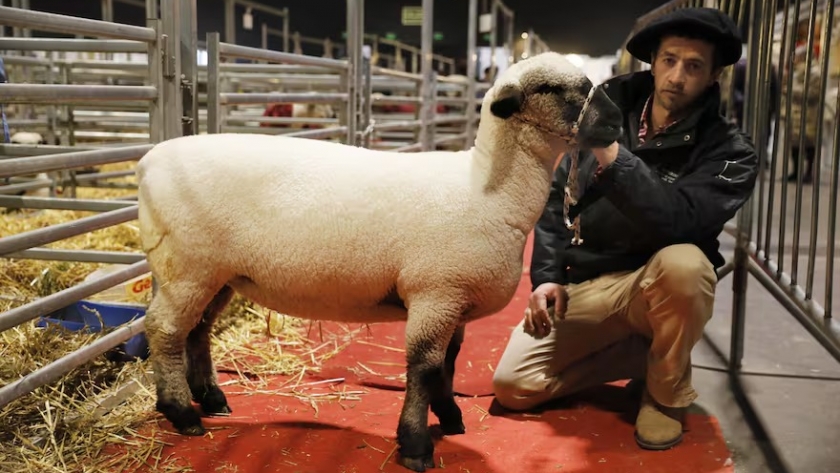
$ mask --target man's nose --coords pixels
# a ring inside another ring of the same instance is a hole
[[[669,80],[672,84],[681,86],[685,83],[686,77],[686,72],[684,67],[682,63],[678,63],[672,70],[672,72],[669,77]]]

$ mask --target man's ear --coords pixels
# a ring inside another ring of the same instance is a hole
[[[497,117],[507,119],[515,113],[520,111],[524,103],[524,94],[518,85],[509,84],[505,84],[497,92],[490,108],[491,113]]]

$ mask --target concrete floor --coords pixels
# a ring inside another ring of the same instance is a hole
[[[717,417],[732,451],[736,473],[835,473],[840,472],[840,447],[836,443],[840,428],[840,365],[751,275],[748,282],[746,336],[741,383],[751,407],[744,410],[744,402],[738,402],[740,395],[730,384],[721,355],[728,358],[730,347],[732,300],[732,276],[728,275],[718,286],[714,318],[707,325],[706,338],[699,343],[693,354],[695,386],[700,395],[695,406]],[[824,300],[826,271],[826,230],[828,202],[828,179],[824,176],[824,181],[819,190],[820,224],[814,262],[814,299],[822,305]],[[790,255],[790,246],[793,229],[795,186],[789,184],[785,226],[779,224],[779,194],[783,184],[776,182],[776,207],[773,213],[771,253],[776,260],[778,228],[786,229],[786,254]],[[804,186],[803,205],[799,266],[799,280],[804,286],[808,262],[809,220],[812,186]],[[833,311],[836,317],[840,310],[840,277],[828,280],[834,296]],[[729,259],[735,244],[733,237],[724,234],[721,238],[723,254]],[[785,271],[790,271],[790,257],[785,260]],[[840,260],[833,272],[840,273]]]

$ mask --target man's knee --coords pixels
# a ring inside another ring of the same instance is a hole
[[[666,247],[661,250],[653,257],[652,266],[658,273],[657,278],[662,289],[673,295],[680,295],[692,297],[713,295],[717,277],[713,266],[703,252],[696,246],[692,244],[679,244]]]
[[[492,379],[494,395],[498,403],[505,408],[510,410],[519,411],[529,410],[539,404],[542,400],[538,394],[545,391],[547,384],[544,376],[540,375],[541,381],[532,376],[528,376],[514,371],[505,371],[497,369]]]

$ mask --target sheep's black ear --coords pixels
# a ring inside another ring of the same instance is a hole
[[[515,113],[521,110],[524,100],[524,95],[520,87],[508,84],[503,86],[496,94],[495,100],[491,104],[490,109],[493,115],[503,119],[507,119]]]

